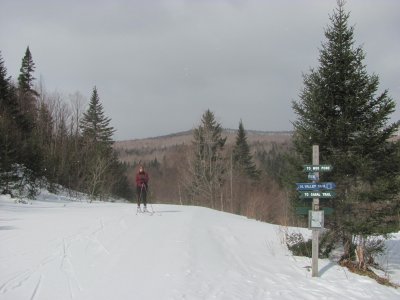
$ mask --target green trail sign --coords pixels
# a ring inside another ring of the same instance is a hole
[[[303,171],[306,172],[327,172],[332,171],[333,168],[332,165],[303,165]]]
[[[314,190],[332,190],[336,188],[336,184],[333,182],[319,182],[315,183],[296,183],[297,187],[297,190],[300,191],[305,190],[303,191],[309,190],[307,191]]]
[[[332,198],[336,196],[336,192],[334,191],[300,191],[300,198]]]

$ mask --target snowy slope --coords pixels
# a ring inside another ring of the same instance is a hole
[[[87,300],[132,299],[329,299],[400,299],[400,290],[383,286],[366,277],[358,276],[326,260],[319,260],[320,278],[312,278],[309,269],[310,259],[291,256],[282,243],[283,233],[280,227],[204,208],[166,205],[153,205],[157,213],[153,215],[136,215],[135,205],[119,203],[95,203],[59,201],[34,201],[30,204],[16,204],[4,196],[0,196],[0,299],[83,299]],[[390,241],[391,252],[383,258],[390,271],[391,280],[400,282],[400,234]]]

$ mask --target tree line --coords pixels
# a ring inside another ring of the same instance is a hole
[[[114,130],[110,124],[110,119],[106,117],[96,87],[93,88],[88,109],[84,111],[83,107],[84,103],[83,96],[78,93],[71,95],[69,104],[58,93],[50,94],[45,90],[42,82],[37,83],[34,76],[35,64],[28,46],[21,62],[20,73],[16,82],[8,75],[4,60],[0,52],[0,190],[3,194],[7,193],[13,196],[25,196],[34,197],[41,187],[45,186],[51,190],[55,190],[62,186],[68,189],[89,194],[93,198],[104,198],[112,195],[117,196],[127,196],[130,192],[126,179],[124,166],[120,163],[112,147],[113,143],[112,136]]]
[[[261,175],[261,171],[257,168],[247,140],[246,133],[242,122],[240,120],[235,143],[230,149],[225,149],[226,137],[222,137],[222,126],[215,119],[215,114],[208,109],[202,116],[201,123],[198,127],[194,129],[193,136],[192,146],[187,159],[187,167],[182,169],[181,175],[182,185],[185,189],[188,198],[191,203],[201,203],[213,208],[217,208],[235,213],[249,215],[250,207],[246,204],[254,204],[251,195],[260,187]],[[258,215],[252,215],[254,218]]]

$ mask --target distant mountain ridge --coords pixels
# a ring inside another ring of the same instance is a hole
[[[143,160],[151,160],[155,158],[160,159],[166,154],[175,151],[177,146],[182,146],[180,147],[191,145],[193,138],[193,130],[188,130],[162,136],[128,140],[118,141],[114,142],[114,149],[118,152],[120,161],[129,162]],[[246,130],[247,138],[249,145],[264,145],[269,146],[274,143],[281,144],[291,142],[293,133],[292,131],[270,131]],[[227,139],[226,146],[231,145],[236,141],[237,129],[224,129],[222,135],[228,138]]]
[[[125,140],[116,141],[116,143],[122,143],[130,141],[147,140],[160,139],[167,138],[171,138],[190,135],[193,135],[193,129],[188,130],[159,136],[142,138],[136,138]],[[248,135],[292,135],[293,131],[273,131],[251,130],[245,130]],[[222,133],[229,134],[236,134],[238,130],[239,129],[224,128]]]

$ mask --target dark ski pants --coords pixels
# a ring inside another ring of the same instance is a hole
[[[147,204],[147,190],[146,186],[140,187],[142,186],[137,186],[136,190],[137,194],[137,204],[139,207],[141,203],[143,203],[145,207]]]

